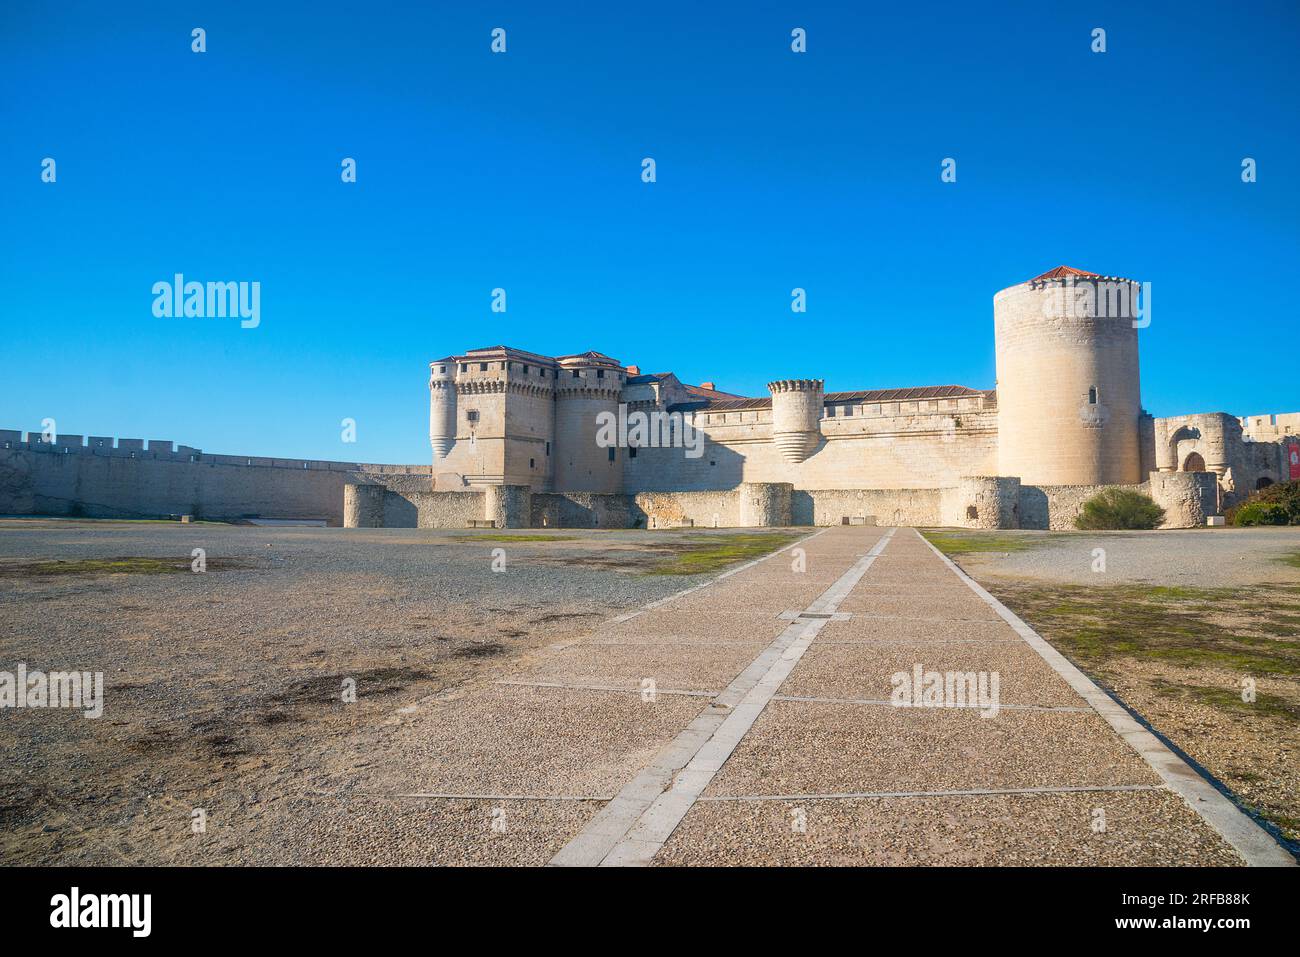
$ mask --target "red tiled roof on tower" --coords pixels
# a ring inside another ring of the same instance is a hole
[[[1056,279],[1063,279],[1071,277],[1086,278],[1102,278],[1099,274],[1066,266],[1061,265],[1027,281],[1033,282]]]

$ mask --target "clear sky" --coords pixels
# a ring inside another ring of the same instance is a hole
[[[1152,325],[1141,332],[1143,404],[1156,415],[1219,410],[1240,414],[1300,410],[1299,318],[1300,3],[655,3],[54,3],[6,0],[0,6],[0,301],[5,359],[0,369],[0,428],[38,429],[51,416],[61,432],[170,439],[214,452],[385,462],[426,462],[429,360],[498,342],[553,355],[596,349],[643,368],[756,396],[772,378],[818,376],[833,390],[943,384],[994,386],[992,294],[1059,264],[1152,282]],[[191,280],[261,282],[261,326],[242,330],[237,319],[155,318],[151,287],[179,272]],[[790,290],[807,289],[807,315],[790,312]],[[807,29],[807,54],[790,51],[792,28]],[[490,312],[492,288],[507,289],[507,313]],[[1258,161],[1258,183],[1241,182],[1242,158]],[[943,158],[957,159],[957,183],[940,182]],[[492,28],[506,29],[507,53],[490,52]],[[357,183],[341,182],[342,158],[357,159]],[[642,158],[657,160],[657,183],[641,182]],[[357,420],[357,443],[341,442],[342,418]],[[193,27],[206,29],[207,53],[191,53]],[[1106,29],[1106,53],[1091,52],[1093,28]],[[56,160],[56,183],[41,182],[43,158]]]

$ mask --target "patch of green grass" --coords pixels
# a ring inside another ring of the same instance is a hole
[[[498,533],[499,534],[471,535],[462,535],[450,536],[458,541],[473,542],[521,543],[541,543],[561,541],[573,541],[578,540],[577,536]]]
[[[1182,586],[1161,586],[1125,585],[1126,597],[1162,601],[1201,601],[1212,602],[1231,597],[1235,592],[1231,589],[1223,588],[1211,589]]]
[[[1292,567],[1300,568],[1300,551],[1298,551],[1279,556],[1275,559],[1281,563],[1288,565]]]
[[[7,562],[0,565],[0,577],[52,577],[81,575],[136,574],[150,575],[192,572],[191,558],[120,557],[106,559],[54,560],[30,562]],[[206,567],[208,571],[251,566],[237,560],[218,558],[206,558]]]
[[[66,516],[49,516],[34,515],[30,516],[6,516],[0,519],[0,524],[41,522],[46,521],[93,524],[133,524],[200,525],[231,525],[231,522],[195,519],[188,523],[182,523],[177,519],[108,518],[91,517],[70,515]]]
[[[1128,657],[1165,662],[1187,668],[1212,668],[1242,674],[1288,676],[1300,675],[1300,641],[1279,639],[1273,635],[1295,636],[1294,621],[1300,606],[1286,600],[1262,600],[1258,594],[1232,589],[1175,588],[1132,584],[1109,586],[1054,585],[1049,587],[1006,583],[993,586],[999,598],[1079,663],[1104,672],[1116,658]]]
[[[950,556],[973,553],[996,552],[1015,552],[1029,550],[1048,540],[1059,536],[1044,536],[1040,538],[1033,538],[1000,534],[992,532],[952,532],[927,529],[923,531],[924,536],[937,548],[946,555]]]
[[[730,565],[764,556],[785,546],[801,537],[798,533],[755,533],[751,534],[734,534],[723,537],[692,540],[674,546],[674,554],[645,572],[650,575],[688,575],[705,574],[720,570]]]
[[[1243,702],[1241,689],[1169,682],[1155,679],[1153,685],[1166,694],[1193,699],[1221,711],[1253,716],[1266,715],[1300,723],[1300,706],[1275,695],[1257,692],[1254,702]]]

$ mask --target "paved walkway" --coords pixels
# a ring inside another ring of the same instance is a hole
[[[694,590],[606,624],[584,640],[537,655],[484,692],[441,704],[422,723],[418,749],[404,756],[412,799],[453,814],[490,814],[502,826],[461,840],[526,842],[537,862],[556,865],[803,864],[1286,864],[1293,860],[1254,824],[912,529],[833,527]],[[948,673],[970,673],[972,684],[946,679]],[[895,704],[903,690],[917,706]],[[986,698],[957,693],[982,688]]]

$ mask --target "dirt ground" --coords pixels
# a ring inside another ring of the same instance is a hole
[[[1293,558],[1300,553],[1300,528],[1166,533],[992,533],[940,530],[930,533],[932,541],[1071,660],[1228,788],[1245,808],[1271,824],[1295,851],[1300,844],[1300,571]],[[1096,568],[1095,550],[1105,549],[1107,561]]]
[[[340,778],[363,766],[367,736],[430,698],[454,696],[486,672],[548,645],[577,638],[608,617],[674,593],[735,562],[778,548],[802,532],[648,531],[496,534],[306,528],[263,528],[118,522],[0,520],[0,670],[78,670],[104,673],[104,712],[97,720],[65,708],[0,710],[0,864],[200,864],[315,860],[324,863],[366,858],[373,843],[401,846],[402,816],[377,814],[365,827],[348,827],[352,809],[330,798]],[[308,813],[316,830],[344,836],[317,852],[276,853],[297,841]],[[205,549],[206,572],[192,571],[193,548]]]

